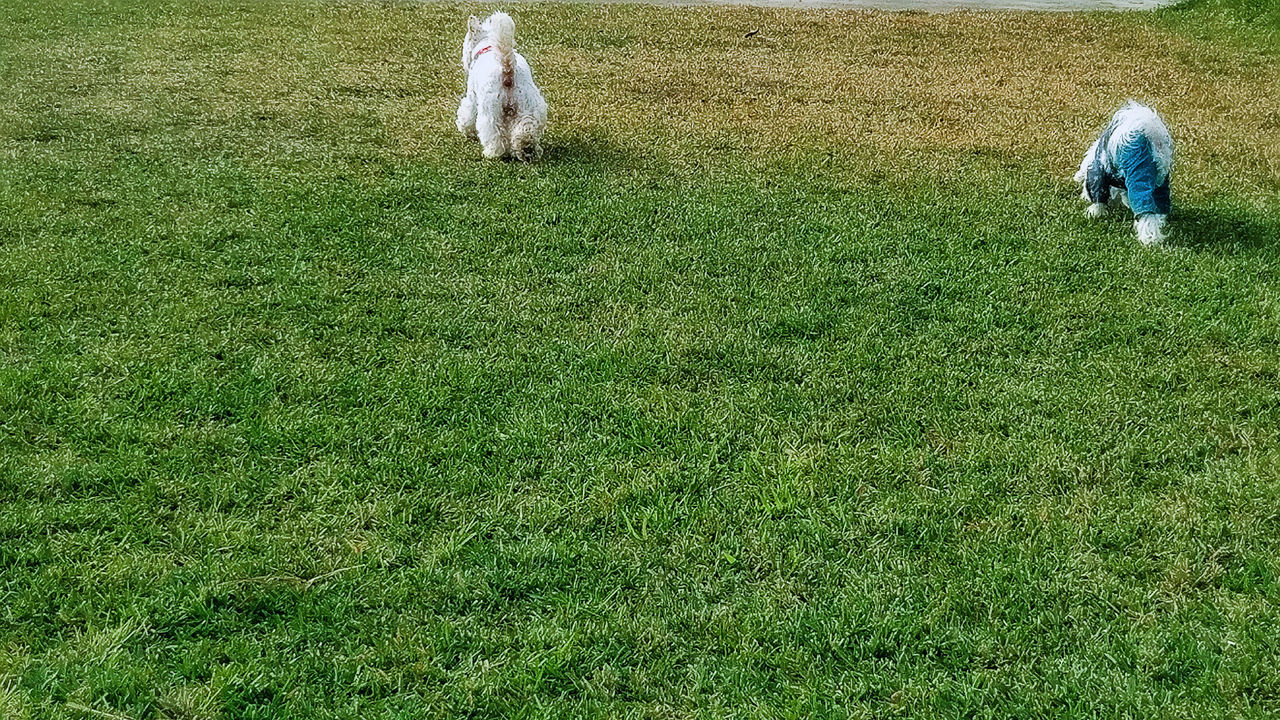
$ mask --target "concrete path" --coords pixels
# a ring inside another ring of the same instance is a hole
[[[1151,9],[1172,4],[1177,0],[580,0],[586,2],[636,2],[648,4],[680,6],[719,5],[745,5],[782,8],[911,10],[927,12],[944,12],[960,10],[1025,10],[1048,11],[1123,10]]]

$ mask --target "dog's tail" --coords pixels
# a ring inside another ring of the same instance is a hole
[[[502,118],[500,122],[503,134],[508,142],[508,147],[517,147],[514,142],[517,131],[517,114],[516,99],[514,95],[515,73],[515,25],[513,20],[507,13],[497,12],[490,17],[490,39],[495,49],[501,69],[501,94]]]
[[[511,56],[515,49],[515,24],[513,20],[508,14],[501,12],[496,12],[489,19],[491,35],[490,39],[499,56],[503,61],[504,71],[511,63]]]

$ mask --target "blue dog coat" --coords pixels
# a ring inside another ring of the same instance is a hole
[[[1170,214],[1171,200],[1168,175],[1161,173],[1155,159],[1151,141],[1142,133],[1133,133],[1118,150],[1115,157],[1111,157],[1108,147],[1115,126],[1114,122],[1104,132],[1099,140],[1093,161],[1088,170],[1086,180],[1086,188],[1092,202],[1105,204],[1109,200],[1112,186],[1127,191],[1129,205],[1136,217],[1146,214]]]

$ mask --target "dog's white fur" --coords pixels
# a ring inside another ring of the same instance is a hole
[[[462,64],[467,73],[467,91],[458,108],[457,127],[466,136],[480,141],[485,158],[512,157],[523,160],[534,160],[542,155],[541,139],[546,127],[547,105],[533,78],[529,63],[515,49],[515,25],[509,14],[498,12],[482,21],[471,15],[462,50]]]
[[[1112,117],[1117,124],[1104,151],[1114,158],[1118,150],[1138,134],[1145,135],[1151,144],[1157,168],[1162,177],[1168,178],[1172,171],[1174,162],[1174,144],[1167,126],[1152,108],[1131,100]],[[1167,216],[1160,214],[1149,214],[1135,218],[1134,225],[1139,240],[1145,245],[1160,244],[1165,238],[1165,227]],[[1107,213],[1107,204],[1091,202],[1086,186],[1087,172],[1099,150],[1100,137],[1092,144],[1082,160],[1074,181],[1082,185],[1081,198],[1091,203],[1085,212],[1089,218],[1099,218]],[[1127,193],[1122,189],[1117,189],[1111,196],[1125,206],[1129,207]]]

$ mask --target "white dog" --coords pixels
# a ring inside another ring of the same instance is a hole
[[[1087,214],[1093,218],[1104,216],[1114,189],[1121,202],[1133,211],[1138,239],[1145,245],[1158,244],[1164,240],[1164,226],[1171,208],[1170,177],[1174,160],[1174,144],[1168,129],[1154,109],[1130,100],[1126,105],[1117,111],[1101,135],[1088,150],[1074,179],[1082,185],[1082,198],[1090,202]]]
[[[541,154],[541,138],[546,126],[547,105],[533,79],[531,69],[525,58],[515,51],[515,26],[511,16],[498,11],[482,22],[471,15],[462,51],[462,65],[468,74],[466,95],[462,100],[457,113],[457,129],[468,137],[479,140],[486,158],[500,158],[508,155],[523,160],[537,159]]]

